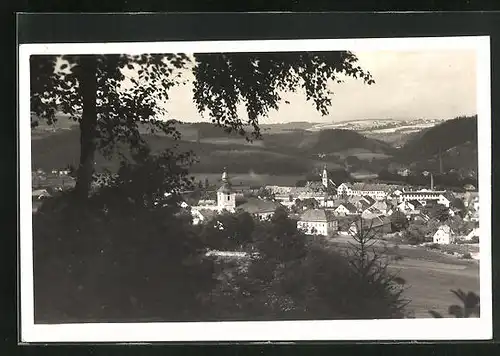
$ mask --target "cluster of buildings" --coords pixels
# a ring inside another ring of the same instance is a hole
[[[328,172],[325,166],[320,180],[307,182],[304,187],[286,186],[265,186],[273,198],[269,199],[255,197],[245,198],[244,192],[234,189],[225,170],[222,175],[221,184],[217,191],[217,200],[200,200],[197,205],[190,206],[194,224],[199,224],[212,218],[223,211],[234,212],[238,210],[245,211],[261,219],[269,218],[280,205],[291,209],[301,205],[300,211],[296,209],[297,227],[309,234],[315,234],[327,236],[342,233],[355,232],[359,227],[356,222],[360,216],[362,222],[379,231],[388,233],[392,231],[390,216],[397,211],[404,214],[409,220],[426,222],[430,219],[421,209],[429,204],[438,204],[447,208],[451,217],[456,213],[451,204],[456,197],[453,193],[442,190],[434,190],[431,181],[431,189],[407,190],[404,186],[385,184],[363,183],[343,183],[337,186],[328,176]],[[479,203],[477,193],[469,192],[462,197],[465,207],[471,207],[472,215],[464,217],[476,222],[478,218]],[[436,232],[436,239],[441,243],[450,242],[441,235],[448,230],[439,228]],[[313,207],[298,203],[310,200],[315,202]]]
[[[280,205],[294,212],[294,216],[297,220],[297,227],[307,233],[326,236],[356,232],[360,222],[385,233],[392,232],[391,215],[397,212],[403,213],[408,220],[427,222],[431,219],[424,213],[424,207],[429,204],[438,204],[447,208],[451,217],[456,213],[452,203],[454,199],[460,198],[463,202],[467,212],[463,219],[477,224],[479,220],[479,200],[477,192],[453,193],[443,190],[434,190],[431,176],[431,189],[408,190],[405,186],[389,184],[369,183],[342,183],[337,186],[329,177],[326,165],[319,180],[307,182],[304,187],[268,185],[264,187],[272,198],[267,197],[249,196],[245,188],[233,186],[226,171],[222,172],[221,183],[217,190],[215,200],[201,200],[190,206],[184,201],[183,208],[190,209],[194,224],[200,224],[210,220],[219,214],[226,211],[232,213],[244,211],[259,219],[269,219]],[[439,227],[434,235],[433,242],[446,244],[454,242],[455,234],[450,227],[445,224]],[[43,200],[53,194],[46,189],[34,189],[32,193],[34,213]],[[72,180],[65,171],[55,171],[48,175],[38,171],[33,176],[44,181],[66,178]],[[475,228],[465,239],[471,239],[478,234]],[[308,201],[314,204],[300,204]],[[63,189],[55,187],[55,191]]]

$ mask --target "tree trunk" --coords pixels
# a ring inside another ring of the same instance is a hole
[[[89,195],[94,167],[94,162],[96,147],[96,137],[97,115],[96,103],[97,89],[97,58],[93,55],[86,55],[81,57],[80,62],[81,70],[79,78],[79,82],[81,87],[81,91],[83,108],[82,117],[80,125],[80,160],[75,189],[76,196],[80,199],[87,199]]]

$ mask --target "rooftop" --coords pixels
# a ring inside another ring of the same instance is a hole
[[[272,201],[255,198],[249,198],[241,204],[236,207],[239,209],[241,209],[251,214],[255,214],[264,213],[274,212],[279,205],[278,203]]]
[[[299,220],[304,221],[325,222],[334,220],[334,215],[330,212],[326,210],[322,209],[309,209],[311,210],[306,210],[301,216]]]

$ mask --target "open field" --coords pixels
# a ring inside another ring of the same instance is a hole
[[[470,291],[479,294],[479,267],[476,263],[471,263],[467,265],[445,264],[411,259],[405,259],[395,263],[392,267],[394,271],[399,271],[399,276],[406,280],[409,287],[405,292],[405,296],[412,301],[407,307],[408,311],[413,311],[416,318],[432,318],[428,310],[433,310],[441,314],[445,317],[448,317],[448,307],[453,304],[460,304],[460,302],[450,290],[455,289],[461,289],[466,293]]]
[[[455,289],[461,289],[466,293],[470,291],[479,294],[479,264],[475,261],[459,259],[436,251],[432,251],[418,246],[399,245],[396,253],[404,259],[392,262],[391,269],[406,281],[408,288],[405,292],[405,297],[412,301],[407,307],[408,311],[412,311],[417,318],[430,318],[429,309],[440,313],[444,316],[448,317],[448,306],[461,303],[450,290]],[[329,241],[337,248],[345,248],[352,238],[345,236],[339,236]],[[395,248],[394,244],[380,241],[376,244],[381,247],[385,245],[389,248]]]
[[[350,156],[354,156],[361,160],[382,159],[386,159],[392,157],[384,153],[373,152],[367,149],[359,148],[352,148],[331,154],[331,156],[335,156],[339,159],[343,160]]]

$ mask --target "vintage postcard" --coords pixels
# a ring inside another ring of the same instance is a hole
[[[483,340],[492,338],[490,64],[489,36],[461,37],[123,43],[22,44],[19,48],[20,281],[21,340],[28,342],[282,341],[347,340]]]

